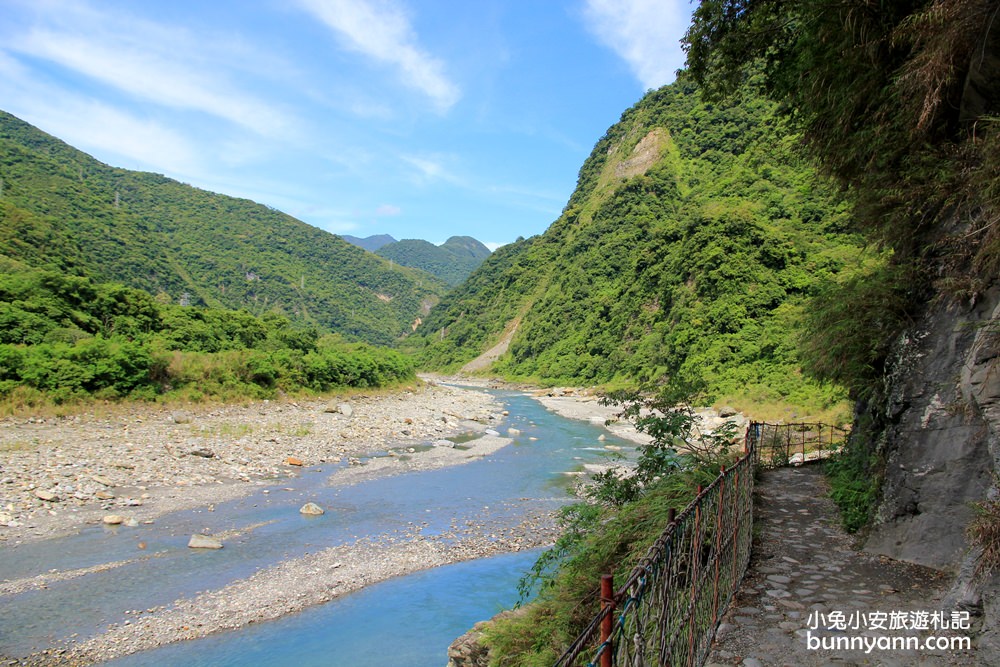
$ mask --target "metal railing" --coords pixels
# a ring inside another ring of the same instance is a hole
[[[757,462],[764,467],[781,467],[785,465],[798,465],[803,463],[828,457],[841,448],[846,441],[849,431],[839,427],[818,423],[804,423],[774,424],[758,422],[753,422],[748,426],[747,437],[748,443],[752,441],[753,449],[758,456]]]
[[[601,582],[601,610],[556,663],[554,667],[644,667],[648,665],[687,667],[701,665],[707,659],[717,626],[748,568],[752,540],[754,471],[757,464],[774,467],[792,462],[796,453],[811,461],[812,452],[829,452],[842,443],[847,431],[819,424],[779,425],[751,422],[745,435],[745,453],[730,469],[725,469],[679,513],[670,512],[667,527],[617,590],[609,574]]]

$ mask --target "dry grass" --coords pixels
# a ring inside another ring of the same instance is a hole
[[[967,537],[972,545],[981,549],[976,566],[976,574],[983,577],[988,576],[1000,566],[1000,498],[973,503],[976,516],[966,528]]]

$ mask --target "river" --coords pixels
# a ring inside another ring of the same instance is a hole
[[[494,391],[510,415],[499,430],[515,429],[513,444],[472,463],[430,471],[409,473],[338,488],[327,484],[331,469],[315,469],[294,478],[277,480],[272,487],[242,499],[159,518],[154,524],[123,532],[94,526],[76,535],[5,549],[0,562],[0,580],[24,578],[54,570],[65,571],[123,562],[110,569],[50,583],[47,588],[0,597],[0,655],[17,656],[97,634],[109,624],[131,622],[125,611],[168,605],[179,598],[222,587],[282,561],[362,538],[395,535],[418,526],[424,536],[443,534],[470,523],[498,531],[517,524],[529,513],[554,509],[568,500],[568,472],[607,456],[606,445],[633,446],[588,422],[561,418],[524,393]],[[132,655],[108,665],[367,665],[444,667],[448,644],[474,624],[515,603],[518,578],[531,566],[538,552],[523,552],[445,566],[386,581],[282,619]],[[206,527],[214,533],[237,530],[240,534],[221,551],[196,553],[186,547],[187,537]],[[329,511],[323,516],[307,521],[297,511],[305,499],[317,501]],[[146,555],[136,558],[136,541],[144,542]]]

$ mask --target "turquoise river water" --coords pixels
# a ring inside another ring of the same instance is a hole
[[[94,636],[111,623],[125,622],[124,610],[150,608],[225,585],[281,561],[361,538],[398,534],[412,524],[425,524],[424,535],[447,532],[453,524],[470,521],[500,528],[516,525],[528,512],[556,508],[568,500],[566,472],[607,455],[605,445],[631,446],[591,423],[559,417],[528,396],[516,392],[493,391],[510,415],[498,430],[518,429],[514,443],[483,459],[450,468],[399,475],[338,488],[326,483],[333,466],[312,469],[295,478],[277,480],[267,491],[215,506],[215,511],[193,510],[160,517],[153,525],[117,531],[96,526],[72,536],[5,549],[0,556],[0,580],[34,576],[54,569],[69,570],[131,559],[130,564],[52,584],[48,588],[0,598],[0,655],[23,656],[74,637]],[[445,667],[448,644],[472,625],[515,603],[517,582],[538,556],[538,551],[503,555],[445,566],[386,581],[282,619],[140,653],[106,664],[123,667],[174,665],[203,666],[350,665],[354,667]],[[214,533],[269,522],[227,543],[225,550],[197,553],[185,547],[189,536],[206,528]],[[297,509],[308,499],[328,509],[324,516],[308,520]],[[148,556],[135,561],[138,541],[146,542]]]

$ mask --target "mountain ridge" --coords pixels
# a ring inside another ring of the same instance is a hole
[[[456,370],[500,342],[515,320],[520,323],[507,351],[488,370],[511,378],[551,383],[598,384],[670,383],[680,393],[694,393],[710,401],[743,394],[764,402],[800,402],[817,409],[843,399],[843,391],[802,378],[793,334],[805,301],[827,281],[861,261],[861,245],[850,231],[846,206],[834,188],[796,150],[795,137],[772,104],[748,93],[739,103],[712,106],[700,99],[696,86],[684,79],[648,94],[610,128],[581,167],[577,187],[559,218],[542,234],[500,248],[431,312],[411,340],[426,365],[443,370]]]
[[[443,244],[436,246],[426,240],[406,239],[384,245],[376,251],[377,255],[395,262],[401,265],[426,271],[453,287],[461,283],[491,254],[488,248],[476,239],[466,236],[452,236]]]
[[[295,319],[373,343],[391,344],[410,333],[417,322],[448,288],[429,274],[398,266],[353,246],[338,237],[264,205],[195,188],[158,174],[131,171],[107,165],[5,112],[0,112],[0,178],[3,184],[0,212],[0,254],[32,266],[69,270],[143,289],[164,299],[218,307],[245,308],[257,314],[275,310]]]

